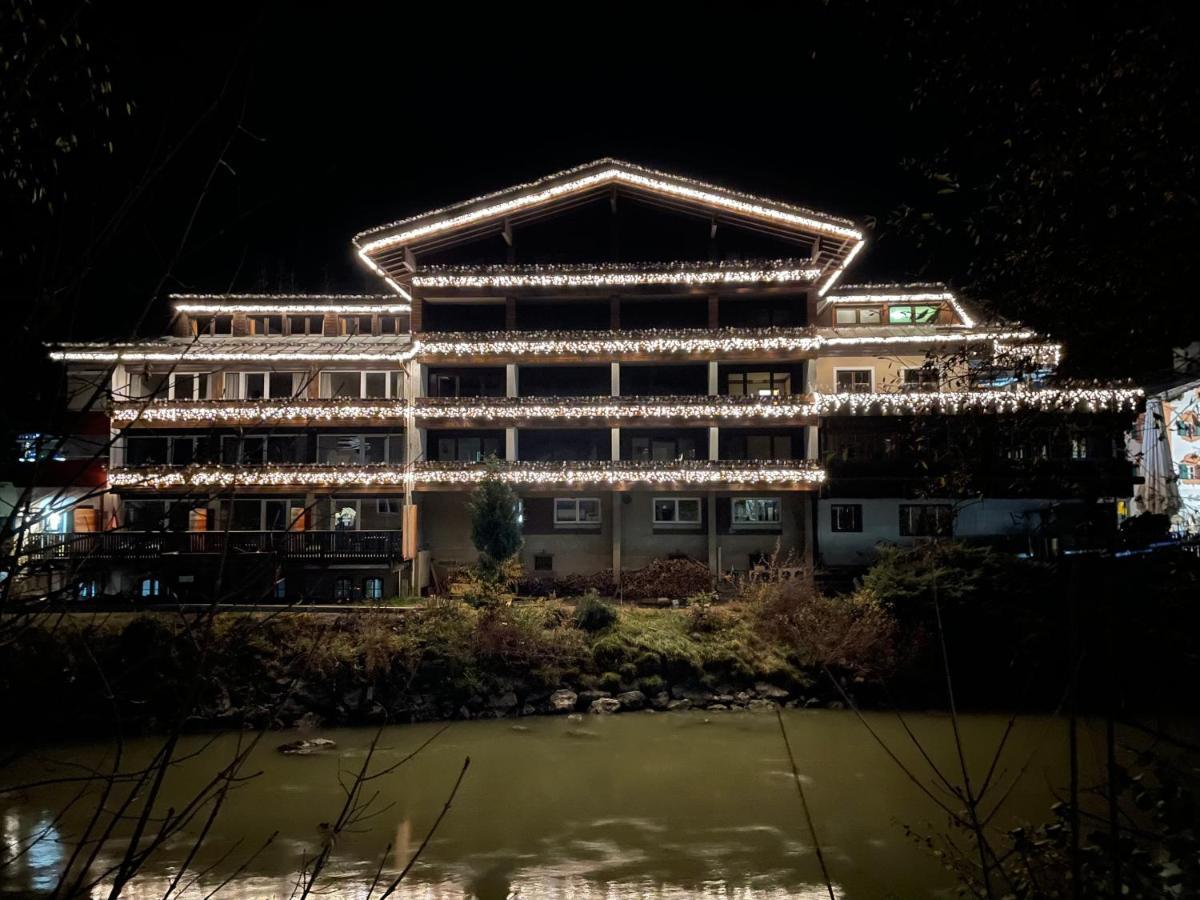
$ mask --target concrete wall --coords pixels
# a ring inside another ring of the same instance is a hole
[[[818,551],[820,560],[824,565],[835,566],[867,565],[875,558],[877,544],[911,545],[916,539],[899,535],[899,506],[903,504],[924,503],[950,503],[954,501],[838,498],[819,502]],[[964,504],[958,509],[954,524],[954,536],[965,538],[993,537],[1024,534],[1039,523],[1037,517],[1022,518],[1021,514],[1046,508],[1057,502],[1043,499],[992,499]],[[862,532],[832,532],[830,506],[835,504],[858,504],[862,506]]]
[[[620,516],[620,566],[625,571],[642,568],[656,559],[682,554],[708,564],[710,557],[710,530],[721,569],[747,570],[752,554],[772,554],[778,546],[783,557],[791,550],[800,560],[804,557],[806,536],[810,528],[811,495],[805,492],[765,491],[760,494],[717,492],[715,508],[710,514],[709,491],[641,491],[620,492],[585,490],[535,495],[543,503],[555,496],[597,497],[601,503],[601,522],[597,528],[579,529],[556,527],[543,509],[535,515],[527,514],[521,560],[527,571],[533,573],[534,555],[553,554],[553,574],[588,574],[613,568],[613,534],[616,515]],[[466,493],[419,493],[421,509],[420,545],[430,550],[440,572],[446,565],[472,563],[478,555],[470,540]],[[759,530],[733,530],[729,521],[728,501],[737,496],[777,496],[783,500],[782,520],[778,528]],[[702,520],[698,528],[678,528],[655,524],[652,519],[653,500],[664,496],[701,498]]]

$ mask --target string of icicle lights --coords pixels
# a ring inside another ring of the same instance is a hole
[[[625,355],[709,355],[715,357],[749,352],[802,353],[841,347],[944,345],[992,342],[1009,355],[1020,355],[1025,348],[1012,346],[1009,342],[1036,340],[1037,333],[1027,330],[966,330],[896,335],[843,335],[831,328],[818,333],[809,329],[768,328],[760,329],[699,329],[595,332],[596,331],[452,333],[414,339],[401,350],[366,352],[309,349],[301,350],[257,351],[210,349],[210,341],[195,341],[174,350],[167,344],[131,345],[125,348],[108,345],[76,345],[49,353],[54,361],[143,363],[188,361],[195,362],[364,362],[401,364],[413,359],[471,358],[480,356],[519,357],[619,357]],[[1041,357],[1057,359],[1062,347],[1056,344],[1031,344]]]
[[[802,266],[796,259],[765,262],[712,264],[694,263],[669,265],[653,264],[632,265],[542,266],[517,268],[500,266],[459,270],[428,270],[413,276],[412,285],[419,287],[448,288],[598,288],[667,285],[712,285],[792,283],[809,283],[821,276],[821,268]]]
[[[145,490],[250,487],[450,487],[475,485],[486,477],[489,469],[485,464],[426,462],[409,467],[388,465],[340,466],[212,466],[196,465],[179,468],[166,467],[112,470],[109,480],[113,488],[136,488]],[[597,462],[499,462],[496,471],[502,481],[516,485],[537,486],[542,485],[619,486],[632,484],[702,486],[747,484],[769,486],[816,486],[825,480],[825,472],[818,464],[806,462],[750,462],[694,461],[664,462],[605,461]]]
[[[387,401],[336,400],[185,401],[124,402],[113,405],[110,415],[114,423],[171,424],[271,423],[288,421],[333,422],[344,420],[403,421],[411,413],[416,421],[461,420],[505,424],[534,420],[559,421],[600,420],[790,421],[824,415],[877,413],[882,415],[984,413],[1006,413],[1028,410],[1047,412],[1100,412],[1132,410],[1143,396],[1142,389],[1087,387],[916,393],[823,393],[783,397],[650,397],[492,398],[421,398],[412,405],[403,400]]]
[[[231,315],[238,314],[255,315],[350,314],[360,315],[377,314],[404,315],[411,312],[411,303],[291,303],[287,304],[259,302],[245,303],[213,302],[199,303],[177,303],[173,307],[178,312],[193,315]]]

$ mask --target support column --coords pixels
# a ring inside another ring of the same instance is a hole
[[[717,497],[715,492],[709,492],[707,496],[707,535],[708,565],[715,581],[720,566],[716,525],[716,519]]]
[[[519,374],[517,364],[509,363],[505,365],[506,383],[506,398],[519,398]],[[505,460],[514,461],[519,458],[519,446],[517,428],[509,427],[505,429]]]
[[[622,493],[618,491],[611,491],[611,545],[613,580],[619,591],[621,582],[622,564],[622,528],[623,510]]]

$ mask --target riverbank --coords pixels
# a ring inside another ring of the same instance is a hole
[[[574,607],[554,600],[509,608],[476,610],[462,603],[404,614],[359,611],[338,617],[300,612],[220,614],[208,625],[166,613],[49,617],[31,623],[0,661],[0,688],[16,721],[85,732],[108,729],[117,714],[127,730],[152,731],[166,727],[185,708],[188,729],[313,727],[645,709],[745,709],[779,703],[795,707],[842,705],[837,687],[795,648],[764,636],[740,607],[673,610],[618,608],[613,623],[591,631],[578,626]]]

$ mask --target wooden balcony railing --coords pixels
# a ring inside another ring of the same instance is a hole
[[[384,561],[399,558],[401,550],[401,532],[397,530],[361,531],[309,531],[277,532],[268,531],[148,532],[117,531],[75,534],[31,534],[24,537],[20,555],[32,561],[72,560],[152,560],[168,555],[220,555],[274,554],[286,558],[325,561]]]

